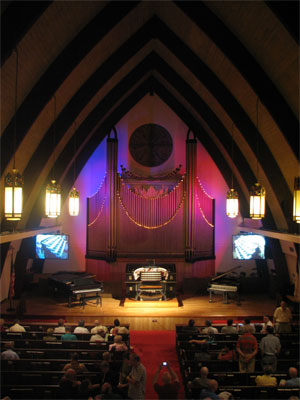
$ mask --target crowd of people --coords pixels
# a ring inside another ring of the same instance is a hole
[[[85,364],[81,362],[77,352],[72,353],[69,361],[63,367],[63,375],[59,382],[59,398],[95,399],[145,399],[147,371],[139,356],[129,344],[124,341],[122,335],[129,335],[129,328],[121,325],[118,319],[114,320],[113,326],[108,327],[95,320],[92,328],[86,328],[84,320],[79,320],[77,325],[74,329],[65,324],[65,320],[59,319],[56,327],[49,327],[42,339],[48,342],[57,340],[68,341],[78,340],[76,335],[89,334],[89,341],[102,343],[109,340],[108,351],[103,352],[97,375],[99,379],[97,383],[92,382],[85,374],[89,371]],[[189,343],[198,345],[194,355],[195,359],[205,365],[205,361],[211,360],[210,344],[214,343],[218,334],[238,334],[236,344],[226,343],[217,356],[218,360],[226,362],[238,361],[240,373],[255,373],[255,360],[257,353],[261,352],[261,365],[263,374],[256,377],[255,382],[257,386],[276,386],[289,388],[300,387],[300,381],[297,368],[291,366],[288,371],[288,379],[278,381],[273,375],[277,370],[277,358],[281,349],[280,335],[291,331],[291,313],[284,301],[279,307],[275,309],[272,323],[270,316],[264,316],[263,321],[258,330],[264,335],[259,342],[254,334],[258,329],[249,319],[245,319],[243,324],[237,324],[235,327],[232,319],[228,319],[226,325],[219,331],[208,319],[202,329],[197,327],[194,320],[190,320],[187,326],[183,327],[182,333],[206,335],[201,339],[190,339]],[[182,386],[178,376],[169,362],[164,362],[159,364],[153,378],[153,387],[158,399],[176,399]],[[231,399],[231,393],[218,391],[219,385],[217,380],[209,378],[210,372],[208,366],[202,366],[199,370],[199,375],[188,384],[188,390],[192,399]],[[16,360],[20,357],[15,349],[12,342],[6,342],[0,358],[6,360]],[[8,328],[4,328],[2,319],[0,325],[1,332],[26,332],[18,319]],[[113,363],[117,354],[121,361],[119,371],[114,370]]]

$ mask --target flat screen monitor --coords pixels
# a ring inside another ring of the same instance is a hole
[[[265,259],[265,248],[266,244],[265,237],[261,235],[253,234],[238,234],[233,236],[233,259],[238,260],[262,259]]]
[[[37,259],[56,259],[65,260],[69,258],[69,236],[65,234],[36,234],[35,251]]]

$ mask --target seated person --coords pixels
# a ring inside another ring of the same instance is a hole
[[[271,321],[269,316],[265,315],[264,314],[263,321],[264,321],[262,325],[262,329],[261,329],[260,333],[266,334],[267,332],[267,326],[269,326],[273,327],[273,325],[272,321]]]
[[[66,330],[64,325],[64,321],[63,319],[59,319],[58,322],[57,328],[56,326],[54,329],[54,333],[65,333]]]
[[[221,329],[221,333],[228,334],[236,334],[238,333],[236,327],[233,326],[233,321],[232,319],[228,319],[227,321],[227,325],[222,327]]]
[[[188,323],[188,325],[183,327],[182,330],[183,333],[198,334],[199,332],[198,328],[194,326],[195,322],[193,319],[190,319]]]
[[[58,339],[56,338],[58,337],[54,336],[54,329],[52,328],[48,328],[47,331],[47,335],[43,337],[43,340],[46,341],[54,341]]]
[[[16,360],[20,358],[18,354],[14,351],[14,342],[6,342],[4,345],[4,350],[1,354],[1,360]]]
[[[211,355],[209,352],[209,345],[206,341],[200,344],[200,351],[197,349],[196,353],[195,351],[194,359],[197,361],[207,361],[212,359]]]
[[[84,320],[80,320],[78,321],[78,325],[74,330],[74,334],[81,333],[79,334],[85,333],[89,333],[89,330],[83,325],[85,325],[85,321]]]
[[[24,332],[26,331],[24,327],[21,324],[20,326],[20,322],[19,319],[15,319],[14,324],[9,328],[8,328],[7,332]]]
[[[116,335],[119,334],[129,334],[129,330],[125,327],[124,326],[120,326],[120,321],[117,319],[115,319],[114,322],[114,327],[110,330],[110,334]]]
[[[106,382],[102,385],[101,390],[101,400],[110,399],[122,399],[123,397],[119,394],[116,391],[116,390],[110,383]],[[96,397],[95,398],[96,400]]]
[[[204,399],[217,400],[221,398],[215,394],[218,389],[218,383],[216,380],[212,379],[208,381],[208,387],[206,390],[205,388],[201,391],[199,399]]]
[[[99,329],[103,330],[105,334],[108,333],[108,328],[105,326],[100,324],[99,320],[95,320],[94,322],[94,326],[91,330],[92,335],[93,334],[97,334],[97,333]]]
[[[219,359],[217,360],[228,361],[235,361],[237,360],[236,353],[234,349],[234,347],[232,343],[227,343],[225,347],[220,351],[217,358]]]
[[[202,334],[206,334],[208,333],[208,329],[212,329],[214,333],[214,334],[218,334],[219,333],[217,328],[213,327],[212,326],[212,325],[210,320],[206,320],[205,323],[205,329],[204,327],[201,331]]]
[[[77,336],[73,334],[72,333],[72,328],[69,326],[68,325],[65,329],[66,333],[61,336],[61,340],[69,341],[70,340],[77,340]]]
[[[109,383],[112,387],[114,391],[115,391],[119,382],[119,374],[115,371],[110,368],[110,364],[106,361],[102,361],[100,364],[100,377],[99,382],[101,386],[105,383]]]
[[[298,375],[298,371],[296,368],[292,367],[288,371],[290,379],[285,380],[281,380],[279,384],[280,387],[291,388],[299,388],[300,386],[300,378]]]
[[[214,335],[215,337],[214,331],[212,327],[209,327],[207,330],[207,337],[203,339],[197,340],[199,339],[193,339],[189,340],[189,343],[193,343],[198,344],[206,343],[211,344],[215,342]]]
[[[276,377],[271,376],[272,370],[269,366],[268,366],[264,368],[264,375],[257,375],[257,377],[255,379],[256,385],[259,386],[277,386],[277,382]]]
[[[59,384],[58,398],[61,399],[76,399],[78,395],[78,390],[81,383],[80,381],[76,379],[76,374],[75,370],[71,369],[68,369],[65,373],[63,377],[60,379]]]
[[[246,330],[252,334],[255,333],[256,330],[254,325],[249,318],[247,318],[244,320],[244,324],[241,324],[239,330],[239,334],[244,334]],[[247,329],[248,325],[250,328],[250,330]]]
[[[90,338],[90,342],[102,342],[107,341],[107,339],[105,333],[103,329],[98,329],[97,333],[93,334]]]
[[[6,332],[6,330],[4,326],[4,319],[2,318],[0,318],[0,332]]]
[[[118,335],[114,336],[114,343],[109,345],[109,351],[113,351],[111,350],[118,351],[127,351],[128,349],[127,345],[123,342],[122,337],[121,335]]]
[[[100,392],[100,384],[92,384],[90,380],[91,379],[83,379],[81,383],[78,388],[78,395],[77,399],[87,399],[94,396],[95,395]]]
[[[71,354],[71,361],[64,366],[63,371],[66,371],[70,369],[70,368],[74,370],[77,374],[81,374],[88,371],[86,367],[83,363],[79,363],[78,358],[79,360],[79,356],[77,352]]]

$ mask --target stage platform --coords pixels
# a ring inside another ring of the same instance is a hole
[[[191,317],[199,325],[203,325],[206,319],[217,321],[223,321],[229,318],[242,321],[246,316],[262,318],[266,314],[272,316],[277,302],[266,295],[248,295],[242,297],[240,306],[232,299],[229,304],[222,303],[222,296],[213,296],[213,302],[209,304],[209,295],[199,296],[183,295],[168,301],[136,301],[128,299],[116,299],[109,293],[102,294],[102,307],[89,303],[83,308],[76,304],[70,308],[65,299],[60,300],[54,297],[40,293],[28,292],[25,297],[25,311],[20,319],[29,320],[41,320],[56,321],[60,318],[64,318],[67,322],[73,323],[81,319],[91,324],[95,319],[99,319],[105,324],[111,324],[115,318],[119,318],[122,323],[129,323],[132,329],[141,330],[175,329],[175,324],[186,324]],[[7,312],[10,305],[8,300],[1,303],[1,316],[6,320],[12,321],[16,316],[16,312]],[[18,310],[18,300],[13,300],[13,307]]]

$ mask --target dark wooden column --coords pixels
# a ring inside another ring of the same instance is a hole
[[[185,212],[185,258],[187,262],[192,262],[194,257],[194,208],[195,204],[194,187],[196,178],[197,168],[197,142],[195,138],[189,140],[190,129],[187,134],[186,147],[186,189]]]
[[[107,144],[107,191],[106,191],[108,199],[108,227],[108,237],[107,260],[112,261],[116,260],[117,254],[117,171],[118,149],[118,142],[116,130],[114,129],[115,134],[115,138],[110,138],[110,135],[108,135]]]

